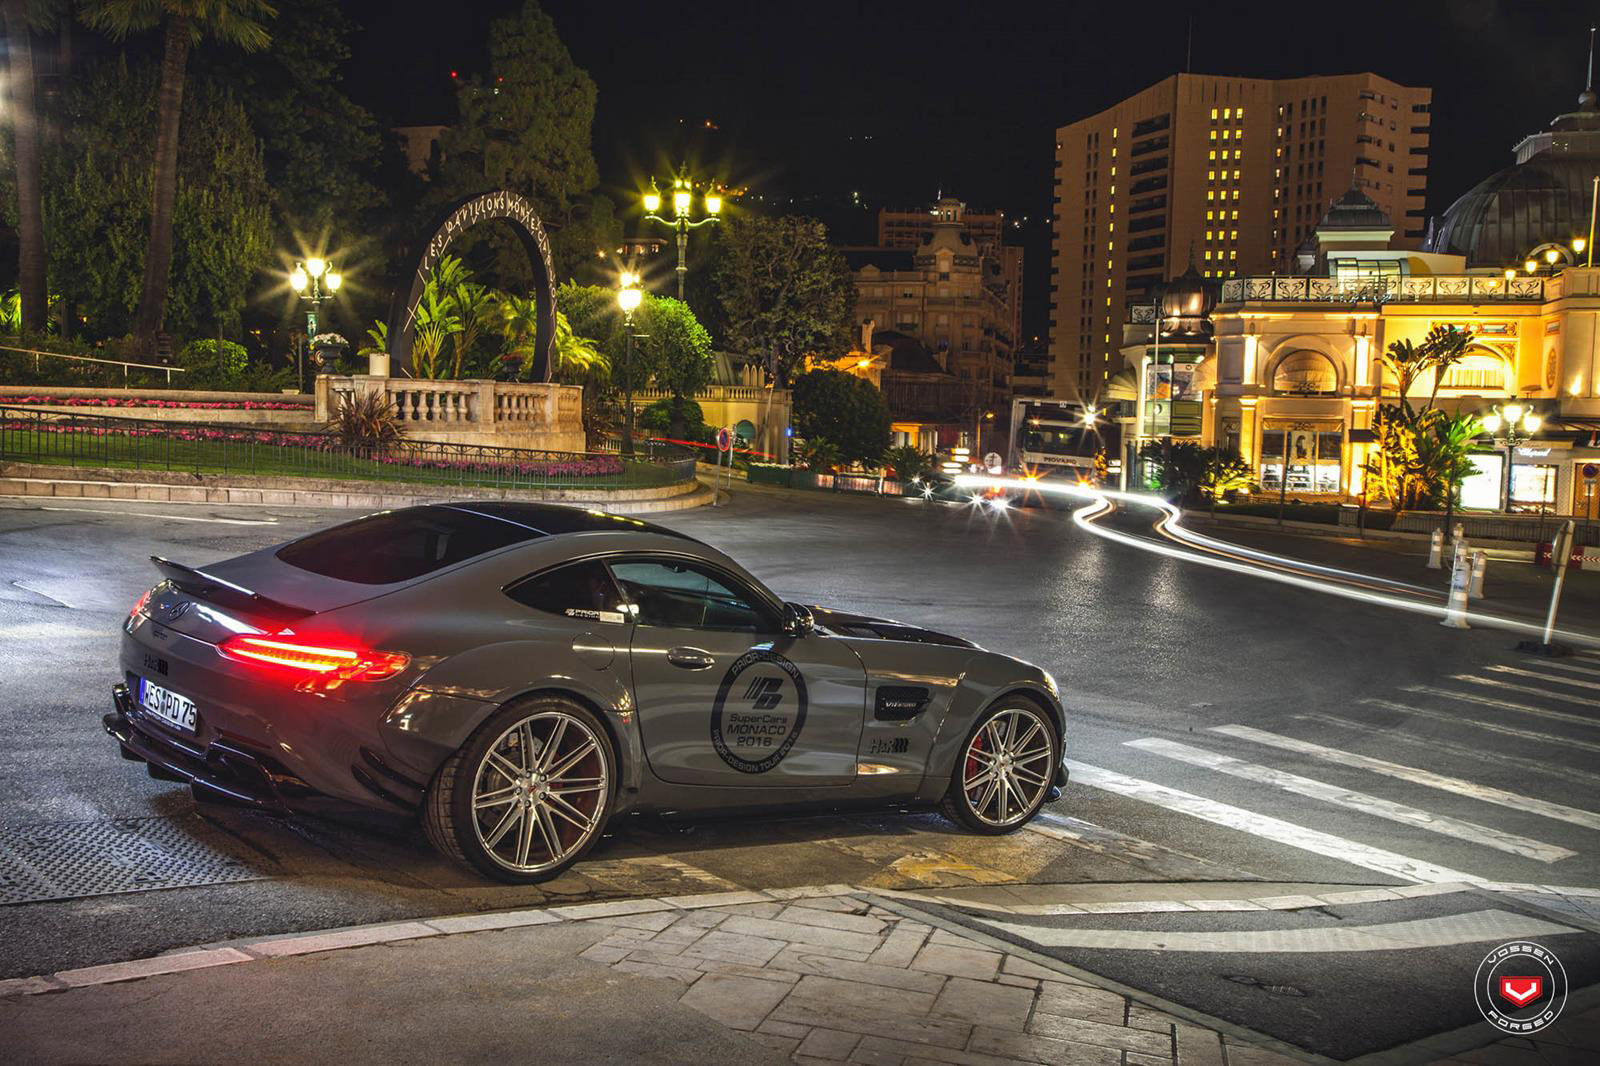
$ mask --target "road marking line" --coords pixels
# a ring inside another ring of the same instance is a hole
[[[1553,660],[1542,664],[1551,668],[1559,669],[1591,676],[1600,676],[1600,670]]]
[[[1153,738],[1124,742],[1128,746],[1238,778],[1263,784],[1362,813],[1489,847],[1505,852],[1548,863],[1571,857],[1577,853],[1569,849],[1391,801],[1379,797],[1180,743]],[[1219,732],[1237,727],[1219,727]]]
[[[1452,691],[1424,685],[1404,686],[1403,691],[1425,694],[1470,702],[1506,710],[1511,710],[1566,723],[1589,726],[1600,726],[1600,722],[1584,716],[1516,703],[1471,693]]]
[[[1385,738],[1495,765],[1512,766],[1528,772],[1550,775],[1566,780],[1576,777],[1600,786],[1600,774],[1539,760],[1510,755],[1503,752],[1486,750],[1435,738],[1413,736],[1393,730],[1383,730]],[[1506,735],[1600,752],[1600,744],[1569,740],[1552,735],[1481,722],[1450,717],[1400,703],[1377,699],[1365,699],[1362,703],[1410,714],[1436,718],[1454,724],[1473,725]],[[1371,733],[1373,726],[1330,714],[1306,713],[1295,717],[1355,731]]]
[[[1593,829],[1600,830],[1600,814],[1595,813],[1412,767],[1303,741],[1240,725],[1210,727],[1210,731],[1302,754],[1327,762],[1362,769],[1489,803]]]
[[[1110,770],[1069,759],[1065,761],[1073,783],[1113,792],[1245,833],[1378,872],[1410,882],[1452,883],[1457,882],[1481,882],[1485,879],[1240,808]]]
[[[1600,702],[1587,697],[1507,682],[1496,679],[1479,677],[1472,675],[1452,675],[1451,679],[1483,686],[1488,686],[1586,706],[1600,706]]]
[[[65,507],[57,506],[39,506],[41,511],[85,513],[118,516],[144,517],[172,521],[254,526],[279,524],[277,519],[237,519],[210,517],[201,517],[117,510],[105,508]]]
[[[1569,678],[1550,675],[1505,665],[1497,664],[1486,667],[1491,672],[1510,674],[1515,676],[1526,677],[1552,683],[1591,689],[1600,689],[1600,682],[1588,681],[1576,678]]]
[[[1412,950],[1576,933],[1581,930],[1513,912],[1491,909],[1444,916],[1364,926],[1211,932],[1063,928],[1029,925],[976,918],[979,923],[1046,947],[1221,953],[1316,953]]]

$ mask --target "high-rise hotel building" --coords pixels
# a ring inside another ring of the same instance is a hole
[[[1121,329],[1129,302],[1149,302],[1151,288],[1193,266],[1206,278],[1290,271],[1296,247],[1309,237],[1333,200],[1354,186],[1375,202],[1396,222],[1395,247],[1419,248],[1423,238],[1431,89],[1406,87],[1369,73],[1272,80],[1177,74],[1107,109],[1057,130],[1052,278],[1052,394],[1094,400],[1120,366]]]

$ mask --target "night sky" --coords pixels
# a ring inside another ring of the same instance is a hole
[[[1428,208],[1435,215],[1478,180],[1510,162],[1513,143],[1573,106],[1583,83],[1589,25],[1600,20],[1600,3],[1457,0],[1449,2],[1215,4],[1093,3],[786,2],[703,5],[552,0],[545,4],[575,59],[599,84],[593,144],[603,183],[621,203],[649,176],[685,156],[699,173],[716,174],[826,220],[840,242],[872,241],[877,207],[921,207],[941,191],[1028,223],[1016,235],[1028,249],[1028,331],[1044,331],[1054,130],[1183,69],[1193,10],[1192,68],[1196,73],[1272,77],[1373,71],[1394,80],[1435,89]],[[390,124],[449,122],[453,108],[449,71],[483,71],[487,22],[520,5],[512,0],[421,4],[379,0],[347,0],[345,7],[362,29],[354,38],[346,89]]]

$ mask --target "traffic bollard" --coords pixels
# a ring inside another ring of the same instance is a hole
[[[1432,532],[1430,539],[1430,550],[1427,568],[1432,569],[1441,569],[1441,563],[1443,532],[1437,529]]]
[[[1484,582],[1486,574],[1487,557],[1486,552],[1480,550],[1472,553],[1471,557],[1472,561],[1470,575],[1468,594],[1469,599],[1482,599],[1484,594]]]
[[[1452,573],[1445,617],[1440,624],[1447,627],[1463,629],[1469,628],[1466,618],[1468,595],[1468,574],[1465,566],[1456,566]]]
[[[1464,537],[1464,525],[1458,521],[1452,526],[1451,536],[1452,544],[1462,543]]]

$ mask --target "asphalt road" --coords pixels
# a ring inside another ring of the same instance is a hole
[[[0,978],[121,959],[232,937],[511,906],[551,899],[841,882],[899,888],[1020,881],[1265,881],[1365,885],[1462,878],[1561,886],[1600,886],[1600,657],[1552,661],[1517,655],[1505,631],[1444,629],[1432,619],[1139,550],[1080,529],[1066,511],[985,508],[739,488],[728,505],[665,516],[660,521],[729,551],[785,598],[867,611],[956,633],[1045,666],[1057,677],[1072,718],[1067,745],[1075,777],[1044,830],[992,841],[958,834],[934,816],[905,814],[621,827],[578,871],[534,890],[484,884],[435,858],[422,841],[325,823],[289,823],[221,808],[196,808],[183,787],[149,779],[102,731],[121,618],[154,578],[151,553],[202,566],[352,516],[298,509],[0,500],[0,863],[0,894],[16,883],[18,849],[50,864],[57,883],[87,885],[83,897],[0,905]],[[224,882],[133,893],[94,884],[95,846],[128,848],[130,838],[164,834],[193,842],[198,857],[184,878]],[[1600,617],[1593,585],[1576,582],[1566,618]]]

